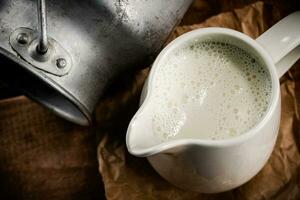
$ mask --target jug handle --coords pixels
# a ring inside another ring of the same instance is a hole
[[[279,78],[285,74],[300,57],[300,10],[291,14],[280,21],[255,40],[271,55],[277,69],[277,73]]]

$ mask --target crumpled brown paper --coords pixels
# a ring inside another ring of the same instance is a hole
[[[258,175],[246,184],[232,191],[219,194],[207,195],[181,190],[173,186],[160,177],[152,168],[145,158],[136,158],[127,152],[125,144],[125,135],[129,121],[138,109],[139,96],[144,82],[149,72],[149,68],[121,75],[110,88],[99,104],[95,114],[97,122],[93,128],[83,128],[65,121],[24,97],[20,97],[0,101],[0,199],[67,199],[101,199],[105,196],[110,200],[160,199],[189,200],[239,199],[254,200],[276,199],[289,200],[300,199],[300,113],[300,60],[281,80],[282,106],[282,118],[280,131],[276,147],[268,163]],[[245,33],[255,38],[285,16],[300,8],[296,0],[287,1],[279,0],[267,0],[263,2],[257,2],[253,0],[195,0],[194,4],[186,15],[181,24],[175,31],[170,40],[190,30],[210,26],[218,26],[231,28]]]
[[[127,83],[127,87],[119,90],[126,91],[108,97],[100,106],[97,111],[99,118],[99,130],[103,136],[98,147],[99,170],[102,175],[107,199],[185,199],[189,200],[194,199],[247,199],[251,200],[258,199],[300,199],[300,156],[299,152],[300,136],[299,128],[300,124],[299,120],[300,76],[300,62],[298,62],[289,73],[284,76],[281,83],[282,99],[282,118],[279,136],[275,149],[269,161],[262,171],[254,178],[250,181],[237,189],[225,193],[210,195],[202,194],[180,190],[163,180],[151,167],[145,158],[136,158],[132,156],[127,152],[125,144],[125,137],[126,129],[130,119],[138,107],[138,99],[147,71],[137,73],[131,84]],[[199,16],[199,23],[196,22],[197,14],[188,13],[187,16],[191,19],[184,19],[183,22],[187,21],[194,24],[182,25],[176,29],[172,39],[188,31],[204,27],[214,26],[231,28],[245,33],[253,38],[256,38],[276,22],[287,14],[282,11],[271,2],[265,3],[261,2],[257,2],[247,6],[238,5],[234,10],[221,13],[203,20],[203,15]],[[208,2],[204,1],[195,1],[194,6],[191,10],[200,10],[204,7],[208,8]],[[215,8],[221,10],[229,10],[230,6],[223,7]],[[104,120],[108,124],[103,124]],[[131,117],[127,117],[130,113]]]

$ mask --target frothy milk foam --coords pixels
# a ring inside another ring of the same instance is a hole
[[[237,136],[246,132],[258,123],[265,114],[268,108],[271,96],[271,78],[265,67],[261,65],[248,53],[244,50],[233,45],[221,42],[205,41],[207,42],[194,42],[178,50],[175,50],[157,70],[155,79],[153,81],[154,87],[152,94],[154,97],[154,107],[152,119],[152,124],[155,135],[164,140],[183,138],[193,138],[217,140],[225,139]]]

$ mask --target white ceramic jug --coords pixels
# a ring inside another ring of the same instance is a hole
[[[136,156],[143,157],[147,157],[151,164],[158,173],[172,184],[184,189],[208,193],[214,193],[229,190],[239,186],[246,182],[256,175],[262,168],[265,164],[270,156],[275,144],[278,133],[280,118],[280,93],[279,78],[300,58],[300,12],[296,12],[282,20],[256,40],[236,31],[222,28],[204,28],[190,32],[178,38],[170,44],[160,53],[153,66],[149,77],[145,85],[141,100],[141,106],[129,125],[126,141],[129,152]],[[163,60],[176,49],[180,48],[186,43],[195,39],[204,41],[208,39],[217,41],[224,40],[249,52],[257,58],[266,66],[271,78],[272,84],[272,91],[270,105],[264,118],[246,133],[233,138],[222,140],[184,139],[178,139],[162,142],[154,135],[152,127],[152,117],[154,105],[152,96],[153,82],[159,67],[163,67]]]

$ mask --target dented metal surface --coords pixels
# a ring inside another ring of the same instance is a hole
[[[70,55],[72,62],[72,68],[67,75],[59,77],[36,68],[23,60],[9,44],[9,37],[15,30],[21,27],[36,29],[38,21],[36,7],[36,0],[1,0],[0,5],[0,53],[17,65],[21,66],[40,80],[45,83],[74,105],[64,109],[64,100],[55,96],[55,102],[48,101],[47,94],[40,96],[38,91],[44,88],[35,88],[34,92],[30,91],[28,95],[35,99],[53,111],[67,119],[82,125],[90,124],[93,109],[109,83],[116,75],[150,61],[158,52],[175,26],[184,14],[193,0],[87,0],[83,1],[77,0],[47,0],[48,34],[64,48]],[[0,76],[1,80],[12,82],[13,77],[9,78]],[[20,87],[17,82],[13,82],[14,87]],[[0,68],[5,69],[2,62]],[[35,83],[31,83],[30,87],[34,87]],[[76,113],[77,108],[82,115]],[[26,93],[27,88],[22,88]]]

